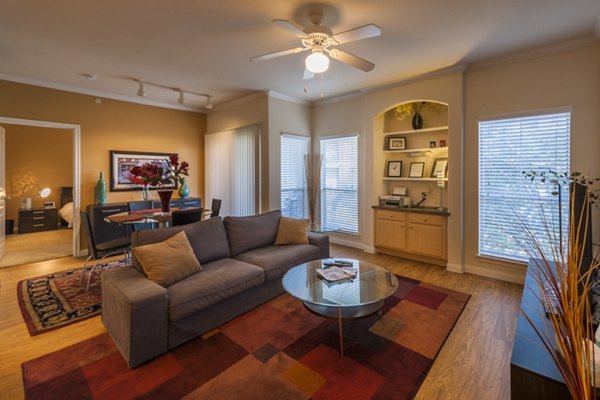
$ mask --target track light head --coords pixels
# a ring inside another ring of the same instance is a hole
[[[178,101],[179,104],[185,104],[186,101],[184,95],[184,91],[180,89],[179,88],[180,95]]]
[[[146,96],[146,92],[144,87],[144,83],[142,81],[138,81],[139,85],[139,88],[137,92],[137,95],[141,97],[145,97]]]

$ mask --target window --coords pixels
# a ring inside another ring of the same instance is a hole
[[[321,138],[321,154],[323,158],[321,173],[321,229],[339,231],[347,233],[358,234],[358,135],[343,137]]]
[[[304,155],[308,152],[309,137],[284,134],[281,137],[281,209],[282,215],[293,218],[308,218],[307,195],[304,162]]]
[[[479,126],[479,254],[521,261],[527,261],[528,255],[519,243],[526,243],[518,238],[521,230],[515,221],[522,221],[545,248],[546,254],[550,254],[546,226],[551,227],[558,235],[559,217],[559,207],[562,207],[562,220],[563,232],[568,228],[568,201],[563,200],[563,204],[559,206],[558,197],[551,193],[557,189],[550,183],[532,182],[524,177],[522,171],[534,171],[539,172],[551,170],[560,173],[568,173],[570,162],[570,112],[564,112],[507,119],[480,121]],[[565,193],[568,199],[568,188]]]
[[[252,215],[258,213],[260,190],[260,171],[258,159],[260,138],[260,128],[257,124],[219,133],[206,135],[205,142],[206,199],[202,204],[208,204],[214,198],[222,199],[221,215],[241,216]]]

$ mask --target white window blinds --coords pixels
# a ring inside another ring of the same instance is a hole
[[[505,119],[479,122],[479,254],[522,261],[528,260],[528,255],[521,245],[527,241],[518,238],[522,232],[519,220],[531,231],[549,254],[548,228],[558,236],[559,216],[559,207],[562,207],[563,232],[568,228],[568,188],[563,188],[563,204],[559,205],[558,197],[552,194],[557,188],[550,183],[534,181],[525,178],[522,172],[534,171],[539,172],[551,170],[558,173],[568,173],[570,162],[570,112]]]
[[[293,218],[308,218],[307,197],[304,162],[304,156],[308,150],[309,138],[300,136],[284,134],[281,138],[281,209],[282,215]]]
[[[221,215],[241,216],[252,215],[258,213],[260,172],[258,159],[260,138],[260,129],[258,125],[253,125],[219,133],[205,135],[205,153],[206,199],[203,203],[209,207],[212,199],[217,198],[222,200]]]
[[[358,235],[358,136],[354,136],[325,138],[321,139],[321,155],[323,159],[321,173],[321,229],[344,232]]]

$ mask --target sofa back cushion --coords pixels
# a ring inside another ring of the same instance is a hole
[[[227,236],[222,218],[212,218],[208,220],[185,225],[158,229],[150,229],[137,231],[132,234],[132,247],[140,246],[164,241],[181,231],[185,231],[186,235],[195,254],[201,264],[204,264],[218,259],[231,257]],[[141,268],[134,258],[134,267],[141,271]]]
[[[235,257],[241,253],[274,244],[277,234],[281,212],[280,210],[276,210],[267,213],[253,216],[241,217],[224,217],[224,223],[229,243],[231,253],[231,257]]]

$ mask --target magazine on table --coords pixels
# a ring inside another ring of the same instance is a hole
[[[358,272],[358,267],[344,267],[332,266],[330,267],[316,270],[317,274],[329,282],[338,282],[355,278]]]

